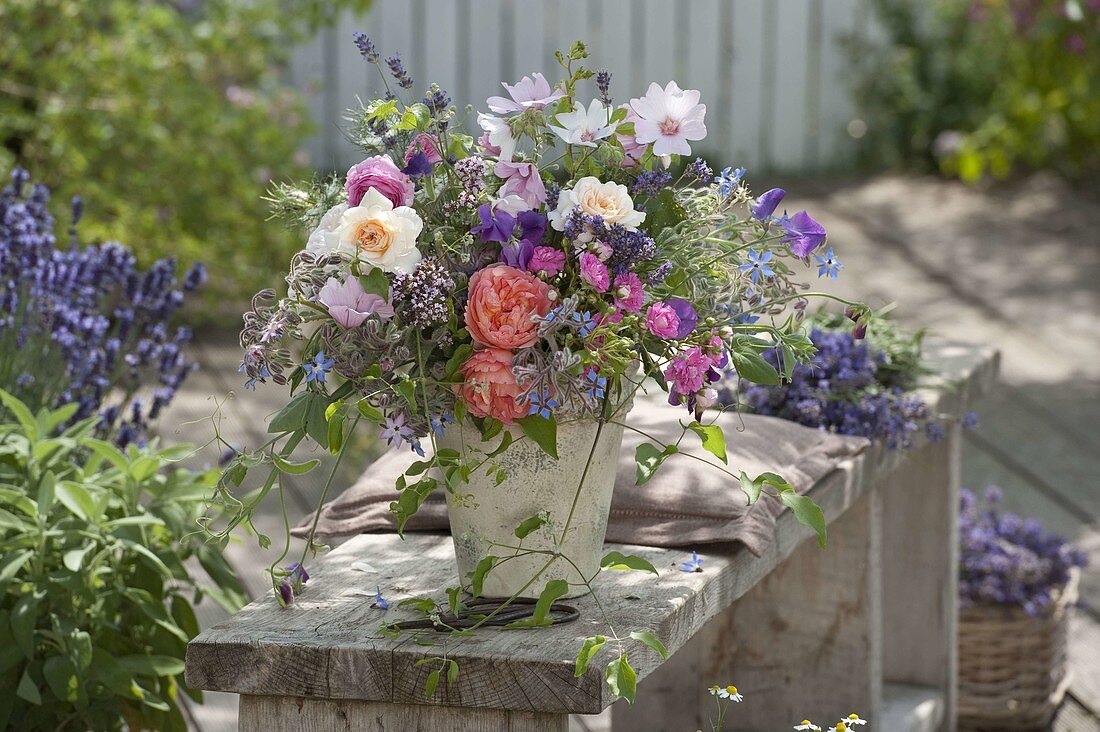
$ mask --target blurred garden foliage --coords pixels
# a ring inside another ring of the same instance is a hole
[[[292,45],[344,9],[365,10],[370,0],[344,0],[340,2],[268,0],[5,0],[0,6],[4,41],[0,46],[0,171],[21,165],[53,189],[60,214],[77,191],[85,201],[90,221],[83,234],[95,239],[128,241],[145,264],[170,254],[187,263],[202,260],[209,266],[210,282],[203,295],[211,316],[258,288],[271,285],[298,242],[279,225],[265,221],[268,211],[260,196],[271,179],[300,176],[306,164],[299,147],[310,128],[300,95],[289,86],[284,71]]]
[[[1100,0],[933,0],[927,3],[910,0],[871,0],[875,20],[885,31],[869,40],[849,41],[853,59],[860,70],[855,90],[857,102],[869,125],[863,148],[866,163],[878,166],[939,170],[972,182],[985,177],[1004,178],[1020,168],[1051,168],[1071,178],[1082,178],[1100,170]]]

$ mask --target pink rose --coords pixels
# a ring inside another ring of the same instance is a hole
[[[629,272],[616,277],[614,281],[614,301],[616,306],[631,313],[637,312],[642,308],[644,295],[642,282],[635,274]]]
[[[331,276],[318,294],[317,300],[327,308],[331,317],[344,328],[355,328],[362,324],[370,315],[377,315],[383,322],[394,316],[394,310],[391,304],[379,295],[366,293],[356,277],[349,275],[346,281],[342,283]]]
[[[534,164],[525,162],[510,162],[502,161],[497,163],[494,169],[495,176],[506,180],[497,193],[498,197],[505,198],[510,195],[519,196],[531,210],[537,209],[546,199],[546,190],[538,169]]]
[[[464,319],[474,342],[497,348],[514,349],[533,345],[537,339],[537,323],[532,322],[532,315],[544,315],[550,309],[549,286],[529,273],[505,264],[496,264],[475,272],[470,279],[468,287],[469,298]]]
[[[514,424],[516,420],[526,415],[529,410],[526,404],[519,403],[518,398],[524,391],[517,383],[513,370],[513,355],[508,349],[486,348],[474,352],[459,369],[464,381],[453,386],[455,393],[466,405],[470,414],[479,417],[493,417],[508,425]]]
[[[566,256],[564,251],[553,247],[543,246],[536,246],[527,267],[530,272],[537,274],[541,273],[548,277],[560,273],[564,268]]]
[[[610,287],[610,280],[608,271],[606,265],[601,261],[597,255],[589,252],[583,252],[580,257],[580,274],[581,278],[599,292],[604,292]]]
[[[404,159],[405,164],[408,165],[413,155],[418,152],[423,152],[429,163],[433,165],[442,161],[442,156],[439,150],[437,139],[427,133],[419,133],[412,141],[405,152]]]
[[[711,359],[698,345],[675,356],[664,372],[664,376],[677,394],[688,395],[696,393],[705,385],[707,375],[713,365]]]
[[[648,307],[646,315],[646,326],[653,335],[663,339],[671,339],[676,337],[680,323],[677,313],[671,306],[663,302],[655,302]]]
[[[414,185],[411,179],[401,171],[387,155],[378,155],[367,159],[349,168],[346,178],[345,187],[348,197],[348,204],[353,207],[358,206],[368,189],[374,188],[391,201],[394,207],[411,205],[414,197]]]

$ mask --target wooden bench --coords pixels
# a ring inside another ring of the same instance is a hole
[[[856,710],[882,730],[954,730],[956,581],[957,565],[956,516],[959,467],[959,426],[951,426],[945,440],[901,452],[874,448],[841,464],[809,490],[829,521],[829,547],[822,551],[787,511],[779,517],[774,544],[758,559],[739,545],[699,546],[704,572],[680,572],[687,551],[614,545],[607,548],[645,556],[661,573],[607,572],[596,587],[607,614],[618,629],[652,629],[673,655],[665,662],[639,642],[627,641],[640,684],[636,704],[617,703],[611,711],[614,730],[691,730],[707,728],[710,684],[736,684],[747,698],[729,716],[737,730],[784,730],[805,716],[829,722]],[[403,618],[395,602],[410,595],[437,595],[457,582],[449,536],[409,534],[403,541],[394,535],[360,535],[319,560],[307,590],[293,607],[281,610],[270,593],[227,621],[205,630],[188,645],[186,678],[190,687],[239,693],[241,730],[567,730],[569,714],[598,714],[615,701],[603,680],[605,658],[574,679],[574,658],[583,637],[607,631],[591,597],[569,601],[582,612],[579,621],[536,630],[483,631],[447,642],[446,653],[460,664],[459,678],[424,697],[427,668],[417,662],[444,649],[419,646],[408,633],[392,639],[377,632],[383,622]],[[924,393],[931,409],[959,415],[994,379],[998,355],[987,348],[930,342],[925,349],[937,382]],[[387,613],[370,607],[375,584],[381,586],[394,606]],[[352,567],[366,561],[375,571]]]

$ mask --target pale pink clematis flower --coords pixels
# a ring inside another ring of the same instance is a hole
[[[614,135],[615,127],[608,124],[611,110],[599,100],[595,99],[590,104],[587,110],[578,103],[571,112],[557,114],[556,119],[562,126],[548,125],[555,134],[567,143],[591,147],[597,147],[597,141]]]
[[[379,295],[365,292],[357,277],[349,275],[343,283],[331,276],[318,294],[318,301],[327,308],[330,315],[342,327],[350,329],[358,327],[371,315],[376,315],[383,321],[393,317],[394,311],[392,305]]]
[[[551,89],[550,84],[541,73],[533,73],[533,77],[525,76],[513,86],[502,82],[503,87],[508,91],[511,99],[499,96],[488,97],[487,104],[491,110],[499,114],[506,114],[514,112],[522,112],[530,108],[541,109],[547,105],[556,101],[564,96],[564,92],[557,88]]]
[[[546,190],[536,165],[526,162],[511,162],[501,161],[496,164],[494,171],[496,176],[506,181],[498,191],[498,196],[505,197],[512,195],[517,195],[525,201],[529,209],[537,209],[546,199]]]
[[[701,140],[707,135],[704,120],[707,106],[699,103],[700,93],[696,90],[683,90],[672,80],[662,89],[657,83],[651,83],[645,97],[631,100],[631,107],[640,120],[635,122],[635,137],[638,143],[653,143],[653,153],[658,156],[675,154],[689,155],[691,150],[688,140]]]

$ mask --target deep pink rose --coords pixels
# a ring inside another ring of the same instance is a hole
[[[638,312],[643,304],[644,295],[642,282],[635,273],[630,272],[617,276],[614,281],[614,301],[616,306],[631,313]]]
[[[374,188],[393,203],[394,207],[411,205],[414,197],[414,185],[412,180],[397,167],[388,155],[376,155],[353,166],[348,171],[345,184],[349,206],[358,206],[368,189]]]
[[[553,247],[543,246],[536,246],[530,259],[527,268],[532,273],[543,273],[547,277],[560,273],[564,268],[566,256],[564,251]]]
[[[595,254],[588,252],[583,252],[580,257],[580,275],[582,279],[594,288],[598,292],[603,293],[610,287],[610,280],[608,270],[606,266]]]
[[[465,317],[465,321],[473,341],[496,348],[514,349],[533,345],[537,339],[537,324],[530,317],[536,314],[542,316],[550,309],[549,285],[529,273],[505,264],[496,264],[475,272],[469,280],[468,289],[469,296]]]
[[[678,315],[672,307],[664,302],[655,302],[648,307],[646,315],[646,326],[653,335],[663,339],[671,339],[676,337],[680,323]]]

